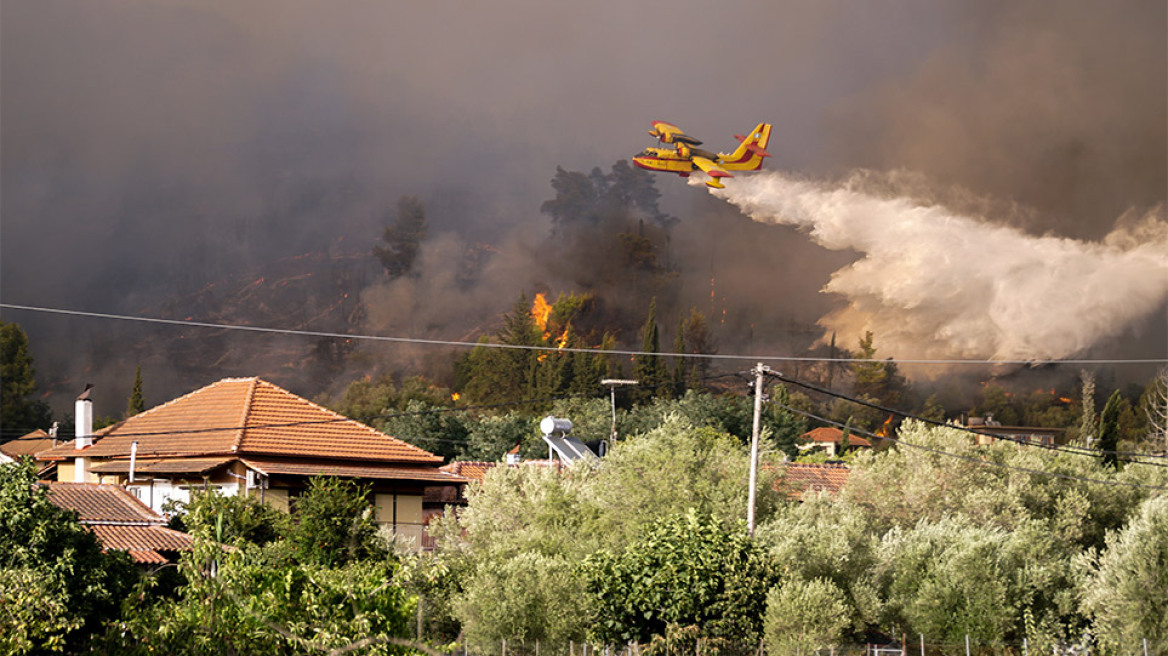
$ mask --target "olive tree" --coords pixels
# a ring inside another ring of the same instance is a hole
[[[1141,507],[1139,514],[1129,525],[1108,535],[1105,549],[1097,558],[1085,557],[1080,561],[1086,571],[1082,584],[1084,613],[1092,619],[1095,633],[1101,644],[1117,653],[1136,653],[1142,645],[1141,640],[1147,639],[1152,653],[1168,653],[1168,495],[1148,499]]]

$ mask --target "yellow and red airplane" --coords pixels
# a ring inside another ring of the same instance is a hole
[[[697,148],[702,142],[686,134],[677,126],[661,121],[654,121],[650,135],[657,138],[660,144],[674,144],[673,148],[648,148],[633,158],[634,164],[643,169],[676,173],[682,177],[688,177],[695,168],[702,170],[711,178],[705,183],[712,188],[724,188],[720,178],[734,177],[728,171],[757,170],[762,168],[763,159],[770,156],[765,149],[769,142],[772,126],[761,122],[748,136],[734,135],[741,143],[733,153],[714,153]]]

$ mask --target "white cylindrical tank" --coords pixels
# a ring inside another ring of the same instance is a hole
[[[540,428],[544,435],[551,435],[555,433],[568,434],[572,429],[572,423],[567,418],[558,418],[549,415],[542,420],[540,424]]]

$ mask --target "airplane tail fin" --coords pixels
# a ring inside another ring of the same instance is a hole
[[[735,170],[761,170],[764,158],[771,156],[765,149],[769,143],[772,126],[766,123],[760,123],[748,136],[734,135],[741,143],[733,153],[722,157],[721,165],[726,169]]]

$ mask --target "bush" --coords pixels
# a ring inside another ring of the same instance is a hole
[[[785,581],[770,590],[767,596],[766,614],[764,622],[764,638],[769,654],[791,654],[797,656],[812,654],[818,649],[836,646],[851,623],[852,610],[846,601],[844,593],[828,579],[819,578],[809,581],[796,578]]]
[[[669,516],[649,526],[641,539],[634,542],[622,553],[600,551],[585,559],[584,566],[596,618],[590,630],[592,637],[603,643],[648,642],[655,637],[664,637],[671,624],[680,627],[699,626],[699,638],[717,638],[756,644],[762,630],[762,619],[767,591],[774,581],[772,563],[762,550],[746,536],[744,528],[728,529],[718,520],[691,511],[687,514]]]

